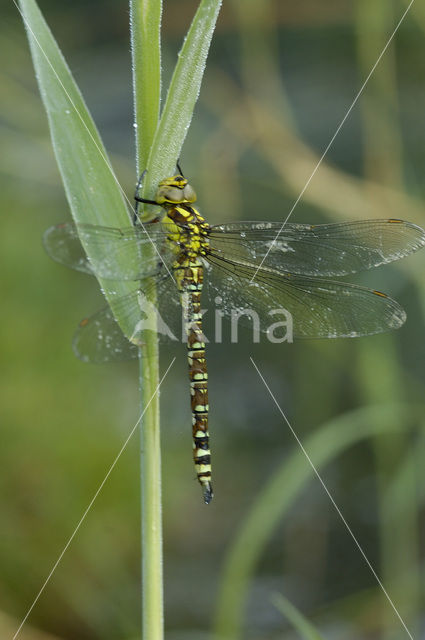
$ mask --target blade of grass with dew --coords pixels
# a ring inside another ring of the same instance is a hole
[[[152,197],[159,180],[173,173],[192,118],[195,105],[199,94],[209,48],[221,5],[221,0],[201,0],[199,6],[187,33],[173,73],[159,124],[150,151],[147,167],[148,171],[143,187],[143,193],[147,198]]]
[[[129,225],[130,219],[121,189],[115,176],[99,134],[65,60],[35,1],[31,0],[20,0],[20,9],[25,25],[40,91],[47,114],[53,146],[73,218],[76,223],[88,223],[116,227]],[[97,278],[113,310],[115,299],[130,292],[134,287],[134,283]],[[93,262],[109,258],[104,248],[102,255],[96,245],[85,240],[84,248]],[[130,336],[138,318],[130,318],[127,323],[118,313],[116,317],[125,335]],[[121,252],[120,258],[116,265],[117,272],[125,267],[126,261],[133,259],[131,253]]]
[[[263,491],[255,501],[230,549],[225,563],[216,612],[214,631],[215,637],[236,640],[242,637],[243,614],[251,580],[258,562],[274,529],[307,484],[316,474],[301,450],[296,450],[276,471]],[[354,444],[381,434],[394,433],[405,428],[402,416],[417,416],[418,423],[423,414],[424,406],[392,405],[386,404],[359,409],[347,413],[325,424],[306,440],[304,447],[307,452],[314,452],[313,462],[316,469],[320,469]],[[397,411],[401,421],[392,422],[391,417]]]
[[[160,112],[161,82],[161,51],[160,34],[162,10],[162,0],[130,0],[130,30],[132,54],[133,76],[133,85],[137,171],[138,175],[146,168],[150,151],[158,124]]]
[[[305,617],[290,601],[281,594],[277,593],[272,596],[272,601],[275,606],[290,622],[294,628],[300,635],[303,640],[325,640],[324,636],[321,635]]]
[[[142,637],[162,640],[164,633],[163,592],[163,555],[160,420],[159,394],[155,392],[159,383],[159,355],[157,335],[153,332],[145,332],[144,338],[145,344],[139,355],[139,381],[142,422],[140,428],[141,537],[142,607]],[[160,35],[162,8],[162,0],[130,0],[130,30],[132,57],[134,111],[137,174],[146,167],[150,150],[158,123],[160,104],[161,80],[161,66]],[[150,256],[154,250],[151,245],[142,250],[142,258]],[[156,292],[152,289],[151,301],[156,308]],[[156,318],[150,317],[151,326],[155,326]]]

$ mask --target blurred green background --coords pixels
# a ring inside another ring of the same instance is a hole
[[[216,498],[208,509],[202,504],[192,465],[186,354],[183,345],[161,391],[164,495],[166,637],[171,640],[216,638],[291,639],[302,637],[289,620],[288,600],[327,638],[396,640],[408,636],[249,360],[252,355],[389,594],[413,637],[424,637],[424,369],[425,251],[397,264],[358,276],[355,280],[391,294],[405,307],[409,320],[397,333],[356,340],[302,342],[294,345],[251,345],[248,334],[238,345],[216,345],[209,348],[210,413]],[[133,363],[94,367],[75,360],[70,344],[77,321],[103,305],[95,281],[48,261],[40,240],[47,226],[70,218],[53,153],[23,28],[14,5],[2,6],[0,29],[0,178],[2,295],[1,299],[0,476],[1,516],[0,557],[0,637],[11,638],[138,417],[137,365]],[[408,4],[394,0],[298,2],[225,0],[193,122],[182,153],[183,168],[197,191],[201,209],[211,223],[242,219],[283,221]],[[425,104],[424,7],[416,1],[293,214],[292,222],[344,221],[349,219],[399,217],[424,226]],[[19,636],[24,640],[140,638],[139,480],[137,435],[128,446]],[[42,0],[40,6],[88,103],[124,189],[131,197],[135,180],[131,82],[127,3],[108,0],[61,2]],[[197,2],[164,2],[163,39],[164,88]],[[169,364],[170,354],[163,352],[163,369]]]

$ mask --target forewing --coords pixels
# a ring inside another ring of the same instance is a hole
[[[44,232],[43,238],[43,242],[46,252],[53,260],[71,268],[94,276],[92,267],[82,246],[75,225],[71,223],[62,223],[57,225],[50,227]]]
[[[241,324],[252,326],[252,315],[258,314],[261,330],[267,332],[273,323],[287,320],[289,312],[292,324],[293,338],[322,338],[355,337],[370,335],[398,328],[405,322],[406,314],[399,304],[384,294],[367,288],[342,282],[280,273],[261,268],[255,276],[256,268],[210,256],[208,259],[212,267],[207,279],[210,299],[218,296],[222,301],[219,307],[225,316],[230,317],[242,314],[240,318]]]
[[[124,325],[131,328],[131,333],[124,335],[110,307],[106,307],[90,317],[82,320],[74,336],[73,343],[73,348],[76,355],[85,362],[100,363],[128,360],[138,357],[139,347],[143,348],[146,338],[146,333],[153,330],[157,333],[159,342],[179,342],[182,338],[182,314],[175,282],[172,277],[165,277],[153,285],[146,285],[135,290],[126,296],[118,298],[112,305],[115,312],[122,320]],[[154,286],[159,303],[152,302]],[[154,324],[151,323],[152,312],[156,320]]]
[[[167,238],[167,233],[163,225],[156,223],[148,223],[141,227],[115,228],[84,224],[76,225],[72,223],[65,223],[48,228],[44,235],[44,245],[49,256],[58,262],[71,268],[107,279],[126,280],[139,280],[154,274],[165,264],[168,268],[175,256],[175,250]],[[92,261],[88,258],[82,245],[91,247]]]
[[[313,276],[342,276],[371,268],[400,259],[425,246],[425,232],[419,227],[411,223],[394,219],[387,220],[372,220],[316,225],[268,222],[244,222],[213,226],[210,235],[211,247],[218,255],[272,268],[285,273]]]

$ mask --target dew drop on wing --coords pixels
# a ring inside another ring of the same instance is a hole
[[[398,310],[397,308],[393,313],[389,320],[389,326],[392,328],[397,329],[402,326],[405,322],[407,318],[407,315],[405,311],[400,306]]]
[[[252,226],[253,229],[262,230],[266,230],[272,228],[272,223],[268,222],[269,223],[259,223]]]

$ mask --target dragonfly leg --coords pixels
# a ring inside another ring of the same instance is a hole
[[[137,183],[134,198],[136,202],[134,210],[133,224],[136,224],[139,218],[139,203],[151,204],[156,205],[157,203],[156,201],[140,197],[139,194],[142,184],[144,178],[147,172],[146,168],[140,176]]]
[[[137,183],[136,190],[136,194],[137,196],[139,192],[142,185],[143,180],[147,172],[147,169],[145,169],[140,175]]]

